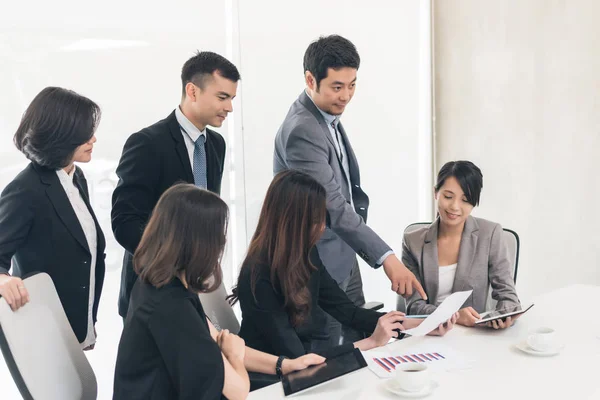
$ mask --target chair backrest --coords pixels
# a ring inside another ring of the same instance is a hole
[[[508,254],[508,258],[511,263],[511,270],[514,281],[516,283],[517,278],[520,244],[520,240],[518,235],[515,231],[508,229],[503,229],[503,238]],[[427,227],[432,223],[430,222],[421,222],[417,223],[414,223],[407,226],[404,231],[405,234],[412,232],[420,228]],[[397,301],[397,310],[404,312],[406,312],[406,301],[402,296],[398,296]],[[491,287],[488,290],[488,296],[486,308],[489,310],[494,308],[497,302],[491,298]]]
[[[209,293],[203,293],[199,295],[203,308],[207,316],[218,330],[224,329],[228,329],[231,333],[238,334],[240,327],[239,321],[238,321],[232,308],[226,299],[227,293],[224,284],[221,284],[219,288],[213,292]]]
[[[31,301],[14,313],[4,299],[0,299],[0,347],[11,374],[24,399],[47,400],[64,400],[97,399],[97,380],[68,321],[50,276],[44,273],[39,273],[23,280]]]

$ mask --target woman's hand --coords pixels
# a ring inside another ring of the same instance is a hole
[[[469,327],[473,327],[477,321],[481,318],[479,314],[476,310],[471,307],[467,307],[459,310],[459,317],[456,322],[457,324]]]
[[[408,320],[404,318],[405,314],[398,311],[393,311],[384,315],[379,318],[374,332],[369,338],[372,342],[374,347],[378,347],[387,344],[390,338],[395,338],[399,336],[399,332],[395,330],[404,330],[408,328],[402,323],[406,323]]]
[[[424,320],[424,318],[407,318],[403,321],[402,325],[403,325],[405,330],[411,329],[416,327],[420,325]]]
[[[459,312],[456,312],[458,313],[453,314],[451,318],[444,323],[439,325],[438,328],[428,333],[428,335],[433,336],[443,336],[454,327],[454,325],[457,321],[459,317]]]
[[[284,375],[294,371],[302,370],[312,365],[316,365],[321,364],[325,361],[325,358],[316,354],[311,353],[294,359],[284,359],[282,363],[281,370]]]
[[[229,360],[235,359],[243,362],[245,354],[245,343],[243,339],[236,335],[231,333],[227,329],[223,329],[218,333],[217,338],[217,343],[225,357]]]
[[[504,321],[502,319],[494,320],[490,321],[486,323],[486,326],[495,329],[504,329],[508,328],[514,324],[514,322],[523,314],[519,314],[519,315],[507,317]]]
[[[17,310],[28,302],[29,302],[29,295],[27,290],[24,285],[23,281],[20,278],[4,274],[0,274],[0,294],[6,301],[13,311]]]

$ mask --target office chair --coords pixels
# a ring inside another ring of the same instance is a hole
[[[95,375],[68,321],[50,276],[45,273],[38,273],[22,280],[29,293],[30,301],[14,313],[4,299],[0,299],[0,347],[9,370],[24,400],[92,400],[97,398],[97,383]]]

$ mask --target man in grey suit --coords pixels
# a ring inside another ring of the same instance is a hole
[[[391,248],[370,228],[366,225],[369,199],[361,187],[358,163],[345,131],[339,119],[354,94],[360,59],[354,44],[337,34],[321,38],[310,44],[304,55],[306,89],[292,105],[276,136],[274,156],[274,173],[289,169],[300,170],[314,177],[325,187],[327,194],[327,226],[317,246],[321,258],[328,271],[355,304],[362,306],[365,302],[356,254],[375,269],[382,266],[391,282],[392,291],[409,297],[414,287],[422,296],[426,296],[418,280],[398,259]],[[342,328],[337,321],[331,321],[329,331],[331,341],[336,344],[340,343],[339,336],[343,336],[344,343],[358,339],[357,333]]]

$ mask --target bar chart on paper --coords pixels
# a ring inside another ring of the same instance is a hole
[[[383,357],[372,357],[373,361],[379,365],[382,368],[388,372],[396,368],[396,365],[409,363],[423,363],[443,360],[446,358],[438,352],[433,353],[406,354],[402,355]]]
[[[437,346],[422,346],[413,348],[393,354],[376,351],[365,352],[364,356],[370,370],[380,377],[383,378],[391,377],[397,367],[406,364],[426,364],[433,369],[438,369],[447,370],[468,368],[471,362],[466,360],[463,355],[448,347],[439,345]]]

